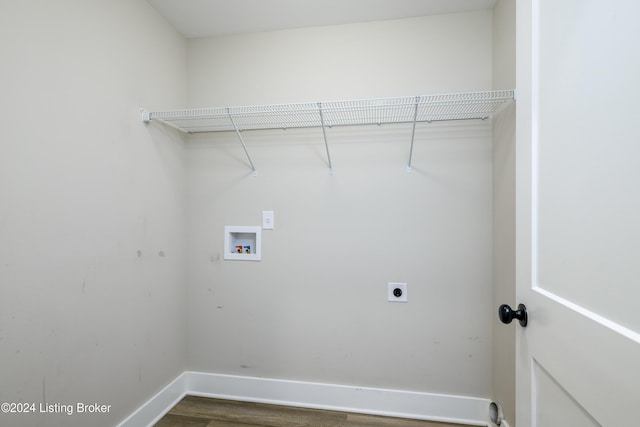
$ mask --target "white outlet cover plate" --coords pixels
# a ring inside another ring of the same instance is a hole
[[[274,229],[274,211],[263,211],[262,214],[262,225],[263,229]]]
[[[407,283],[388,282],[388,302],[408,302],[408,294]],[[399,289],[403,292],[398,298],[394,294],[394,289]]]

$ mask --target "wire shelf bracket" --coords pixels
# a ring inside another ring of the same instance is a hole
[[[328,168],[329,175],[333,175],[333,168],[330,153],[327,139],[326,130],[323,112],[322,109],[322,104],[323,103],[319,102],[317,103],[318,107],[318,111],[321,125],[323,134],[327,157],[329,169]]]
[[[408,162],[407,171],[409,174],[412,170],[412,159],[414,143],[416,126],[418,111],[419,106],[420,96],[416,96],[415,103],[414,115],[412,129],[410,149]]]
[[[515,90],[489,91],[456,93],[389,98],[366,99],[339,101],[262,105],[216,108],[208,108],[162,111],[141,111],[142,121],[147,122],[157,121],[188,134],[207,132],[223,132],[234,131],[238,136],[253,172],[257,173],[242,136],[241,132],[256,130],[322,127],[323,135],[330,175],[333,170],[326,129],[336,126],[377,125],[400,123],[411,124],[412,128],[407,171],[412,172],[413,153],[417,123],[429,123],[437,121],[445,121],[479,119],[484,120],[491,117],[502,105],[515,100]]]
[[[239,139],[246,156],[247,156],[248,161],[253,171],[253,175],[257,177],[257,171],[253,162],[250,156],[243,138],[240,131],[233,118],[233,117],[230,112],[230,110],[227,106],[226,110],[230,121]]]

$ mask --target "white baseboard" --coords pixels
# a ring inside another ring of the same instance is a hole
[[[479,426],[488,426],[488,409],[490,401],[482,398],[364,387],[359,387],[319,383],[193,372],[187,371],[177,378],[168,386],[119,425],[119,427],[135,427],[154,424],[176,403],[185,395],[209,397],[300,407],[344,411],[367,414],[419,419]]]
[[[183,373],[139,408],[132,414],[119,424],[117,427],[130,427],[151,426],[158,421],[187,394],[185,387],[185,373]]]

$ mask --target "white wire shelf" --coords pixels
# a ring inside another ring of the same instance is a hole
[[[143,111],[143,120],[147,122],[156,120],[189,133],[235,131],[237,126],[238,131],[314,127],[352,126],[357,125],[424,122],[475,119],[486,119],[503,104],[514,99],[514,90],[490,91],[388,98],[319,102],[192,109],[149,112]]]
[[[407,171],[411,171],[413,147],[416,123],[440,121],[479,119],[487,119],[502,105],[515,99],[513,90],[499,90],[493,91],[473,92],[389,98],[265,105],[192,109],[150,112],[141,110],[143,122],[158,121],[187,133],[220,132],[235,131],[241,143],[253,172],[258,174],[241,135],[241,131],[316,127],[322,127],[330,175],[333,171],[326,131],[326,127],[402,123],[412,123],[411,144]]]

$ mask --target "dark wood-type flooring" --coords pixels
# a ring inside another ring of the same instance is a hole
[[[154,427],[262,427],[434,427],[465,427],[457,424],[436,423],[427,421],[385,417],[312,409],[289,407],[275,405],[234,401],[191,396],[187,396],[175,406]]]

